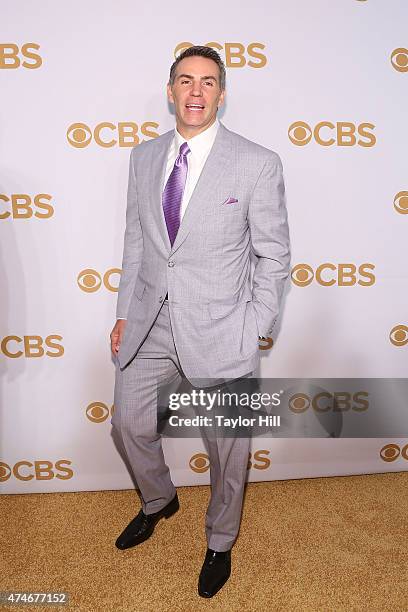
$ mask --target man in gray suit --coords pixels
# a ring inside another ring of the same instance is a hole
[[[139,544],[151,536],[158,521],[175,513],[179,507],[177,494],[164,459],[160,436],[157,432],[157,387],[166,381],[186,378],[194,385],[203,381],[232,381],[251,374],[259,364],[258,338],[270,334],[279,312],[279,307],[289,268],[289,239],[281,161],[277,154],[226,129],[217,119],[217,110],[225,100],[225,67],[219,55],[212,48],[195,46],[184,51],[172,65],[167,90],[169,100],[175,107],[176,129],[135,147],[131,152],[122,272],[117,303],[117,321],[111,333],[112,352],[117,357],[113,425],[120,436],[141,495],[142,509],[116,540],[116,547],[123,549]],[[205,524],[208,547],[199,578],[198,591],[202,597],[212,597],[228,579],[231,571],[231,549],[238,535],[249,450],[249,438],[218,438],[209,441],[211,493]],[[251,256],[255,264],[252,280],[250,272]]]

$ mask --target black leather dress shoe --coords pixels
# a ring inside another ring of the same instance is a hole
[[[169,518],[179,509],[179,504],[177,492],[175,496],[164,508],[155,513],[147,515],[141,509],[138,514],[128,525],[115,542],[116,547],[122,550],[132,547],[145,541],[151,536],[157,523],[162,517]]]
[[[223,552],[218,552],[207,548],[206,556],[200,573],[198,584],[198,592],[201,597],[209,598],[214,596],[222,587],[230,577],[231,569],[231,550]]]

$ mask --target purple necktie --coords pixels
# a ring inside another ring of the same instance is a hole
[[[173,169],[167,181],[163,194],[162,200],[165,219],[171,246],[173,246],[180,224],[180,211],[183,194],[187,176],[188,167],[187,156],[190,150],[186,141],[180,147],[179,154],[175,161]]]

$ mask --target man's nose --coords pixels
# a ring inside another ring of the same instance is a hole
[[[202,94],[202,88],[201,81],[193,81],[191,94],[194,96],[201,96]]]

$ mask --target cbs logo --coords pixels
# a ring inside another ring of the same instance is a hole
[[[353,263],[345,263],[335,264],[327,262],[318,266],[315,271],[310,265],[303,263],[295,265],[292,269],[291,274],[291,278],[294,284],[301,287],[304,287],[311,284],[314,279],[320,286],[330,286],[334,285],[341,286],[354,286],[356,283],[362,286],[372,286],[375,282],[375,276],[371,271],[375,269],[374,264],[366,263],[361,264],[358,268]]]
[[[369,406],[368,397],[368,393],[363,391],[357,392],[352,395],[348,392],[337,392],[331,393],[323,391],[311,397],[302,393],[295,394],[289,398],[288,406],[291,411],[297,414],[306,412],[310,408],[317,412],[322,413],[332,410],[335,412],[342,412],[352,410],[359,412],[367,410]]]
[[[293,144],[299,146],[303,146],[309,143],[313,138],[320,146],[330,146],[334,145],[341,146],[353,146],[358,145],[364,147],[373,147],[376,143],[376,136],[370,131],[376,129],[373,124],[365,122],[358,125],[351,122],[341,122],[333,123],[329,121],[321,121],[312,129],[306,122],[300,121],[296,121],[289,126],[288,131],[288,137]]]
[[[33,197],[26,194],[12,194],[10,197],[4,194],[0,194],[0,200],[7,203],[11,203],[10,209],[0,213],[0,219],[4,219],[11,217],[14,219],[27,219],[32,217],[33,215],[38,218],[50,218],[54,213],[54,209],[50,203],[52,196],[48,194],[38,194]]]
[[[266,55],[262,52],[265,48],[264,44],[257,42],[250,43],[246,48],[241,42],[227,42],[223,45],[217,42],[209,42],[204,45],[224,53],[225,63],[226,67],[231,68],[240,68],[247,65],[253,68],[263,68],[267,63]],[[194,43],[188,42],[180,42],[174,50],[174,56],[175,58],[186,49],[194,46]]]
[[[114,404],[109,408],[107,405],[101,402],[93,402],[87,406],[86,411],[86,416],[91,422],[96,423],[101,423],[107,420],[108,417],[113,415],[114,411]]]
[[[26,43],[21,46],[21,50],[15,43],[0,43],[0,69],[15,69],[21,66],[28,69],[34,69],[39,68],[42,64],[42,58],[37,52],[41,47],[35,43]]]
[[[204,453],[197,453],[190,457],[189,466],[191,470],[197,473],[204,473],[209,469],[210,465],[209,458],[208,454]]]
[[[383,461],[388,462],[392,462],[399,458],[399,455],[406,460],[408,460],[408,444],[401,449],[399,445],[395,444],[386,444],[380,451],[380,456]]]
[[[84,269],[78,274],[77,283],[80,289],[85,292],[90,293],[98,291],[102,284],[102,281],[106,289],[113,292],[118,292],[119,283],[117,282],[112,284],[112,278],[116,275],[120,277],[122,270],[117,268],[107,269],[102,278],[99,272],[93,269]]]
[[[19,337],[15,335],[10,335],[3,338],[0,345],[1,351],[6,357],[13,358],[18,358],[22,356],[29,358],[43,357],[45,355],[51,357],[61,357],[64,353],[64,348],[60,343],[63,337],[59,335],[50,335],[45,338],[35,335]]]
[[[399,191],[394,198],[393,205],[394,203],[394,208],[398,213],[403,214],[408,214],[408,191]]]
[[[391,54],[390,61],[395,70],[399,72],[408,72],[408,49],[404,48],[395,48]]]
[[[63,480],[67,480],[72,478],[74,474],[73,470],[69,466],[73,465],[71,461],[66,459],[62,459],[55,462],[44,460],[39,460],[31,462],[27,460],[19,461],[10,467],[8,464],[0,461],[0,482],[6,482],[12,475],[17,479],[21,481],[40,480],[49,480],[56,478]]]
[[[253,453],[249,453],[249,457],[248,462],[247,469],[253,468],[259,470],[264,470],[270,467],[271,461],[269,458],[270,452],[269,450],[258,450]]]
[[[252,468],[260,470],[264,470],[270,467],[271,461],[269,458],[270,450],[258,450],[253,453],[249,453],[247,468],[248,470]],[[191,470],[197,473],[205,473],[210,467],[210,462],[208,454],[201,452],[193,455],[189,461],[189,466]]]
[[[100,122],[93,130],[84,123],[75,123],[69,126],[66,134],[69,144],[76,148],[85,148],[91,143],[92,139],[101,147],[108,148],[118,145],[120,147],[132,147],[137,145],[141,142],[139,134],[139,125],[133,122],[118,122],[117,125],[110,122]],[[148,139],[156,138],[160,135],[150,128],[156,129],[159,127],[159,123],[147,121],[140,125],[140,133]]]
[[[394,345],[398,347],[405,346],[408,342],[408,326],[402,324],[394,327],[391,331],[389,335],[390,342]]]

